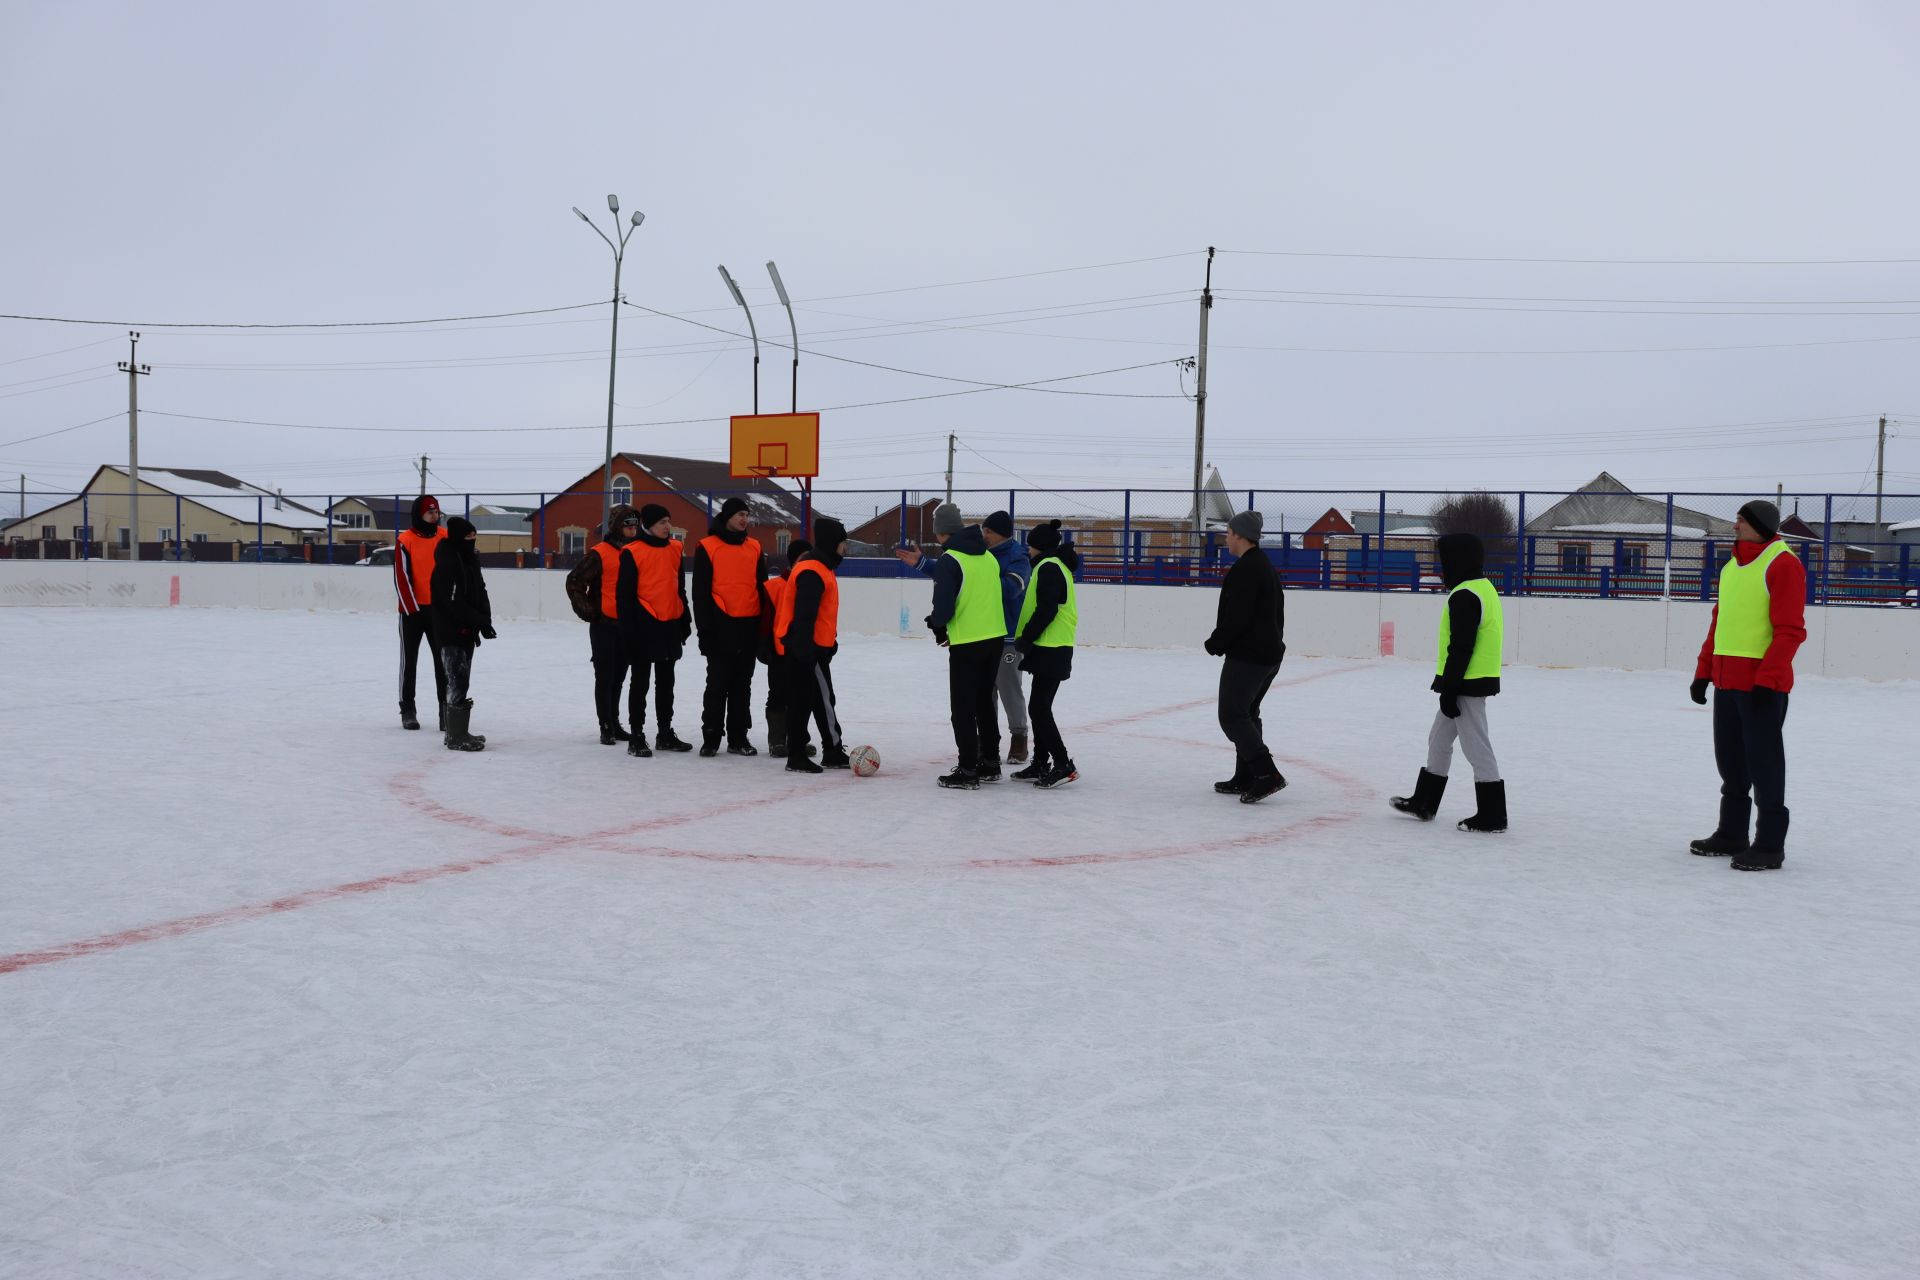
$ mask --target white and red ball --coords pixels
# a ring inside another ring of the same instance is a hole
[[[859,777],[871,777],[879,771],[881,762],[879,753],[871,744],[854,747],[849,754],[852,772]]]

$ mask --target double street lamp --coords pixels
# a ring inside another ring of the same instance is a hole
[[[745,313],[754,347],[753,390],[754,414],[759,414],[759,375],[760,358],[757,328],[749,305],[739,287],[724,265],[719,265],[718,270],[732,297]],[[775,263],[769,260],[766,264],[775,290],[788,315],[792,337],[792,384],[790,412],[797,413],[797,389],[798,367],[797,329],[789,296]]]
[[[623,228],[619,221],[619,202],[617,196],[610,194],[607,200],[618,242],[607,236],[579,207],[573,207],[573,212],[605,241],[614,254],[615,268],[612,307],[612,337],[610,358],[605,457],[603,481],[603,509],[602,528],[604,532],[612,503],[612,473],[615,382],[617,371],[618,324],[621,302],[620,279],[625,247],[630,236],[644,222],[644,213],[633,211],[629,224]]]

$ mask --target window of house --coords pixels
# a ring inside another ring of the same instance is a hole
[[[45,540],[54,540],[58,537],[56,525],[45,525],[41,527],[41,538]]]
[[[792,537],[791,532],[783,529],[776,532],[775,542],[777,551],[783,556],[786,552]]]
[[[131,533],[129,528],[125,527],[120,527],[117,531],[117,544],[120,548],[125,549],[131,545]]]
[[[1587,543],[1562,543],[1559,548],[1560,568],[1563,572],[1587,572],[1590,561],[1590,549]]]
[[[342,526],[349,529],[369,529],[372,525],[372,516],[368,514],[343,513],[338,518]]]
[[[77,541],[91,541],[89,526],[83,525],[74,525],[72,531],[72,538]]]
[[[170,528],[163,528],[158,531],[158,540],[162,542],[168,542],[173,541],[173,530]]]
[[[1647,566],[1648,548],[1646,544],[1626,544],[1621,547],[1620,560],[1620,569],[1624,572],[1644,572]]]
[[[195,533],[191,535],[190,541],[203,543],[209,541],[209,536],[205,533]]]
[[[631,505],[633,488],[632,481],[629,477],[622,475],[616,475],[612,483],[613,503],[618,504],[624,504]]]
[[[560,547],[562,554],[580,554],[586,549],[586,533],[584,529],[578,528],[566,528],[559,531]]]

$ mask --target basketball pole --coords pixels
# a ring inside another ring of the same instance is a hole
[[[1202,499],[1208,341],[1208,322],[1212,302],[1211,289],[1211,271],[1215,250],[1211,245],[1207,252],[1205,283],[1200,302],[1199,338],[1196,383],[1195,449],[1192,480],[1193,510],[1194,554],[1197,559],[1204,544],[1205,526]]]

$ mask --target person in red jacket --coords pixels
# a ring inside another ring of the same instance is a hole
[[[1704,705],[1712,685],[1715,759],[1722,782],[1719,823],[1711,837],[1691,842],[1689,851],[1698,856],[1731,856],[1735,870],[1777,870],[1783,863],[1789,812],[1784,802],[1785,772],[1783,726],[1793,682],[1792,659],[1805,638],[1806,573],[1802,564],[1778,536],[1780,513],[1773,502],[1754,500],[1739,508],[1733,558],[1722,568],[1714,612],[1690,690],[1693,702]],[[1758,817],[1749,842],[1749,822],[1757,803]]]
[[[398,532],[393,560],[401,646],[399,690],[400,713],[403,729],[419,730],[415,698],[417,657],[421,639],[427,639],[437,693],[439,729],[445,731],[447,682],[440,647],[431,640],[431,580],[435,563],[436,544],[447,536],[440,526],[442,513],[436,497],[422,494],[412,502],[409,528]]]

